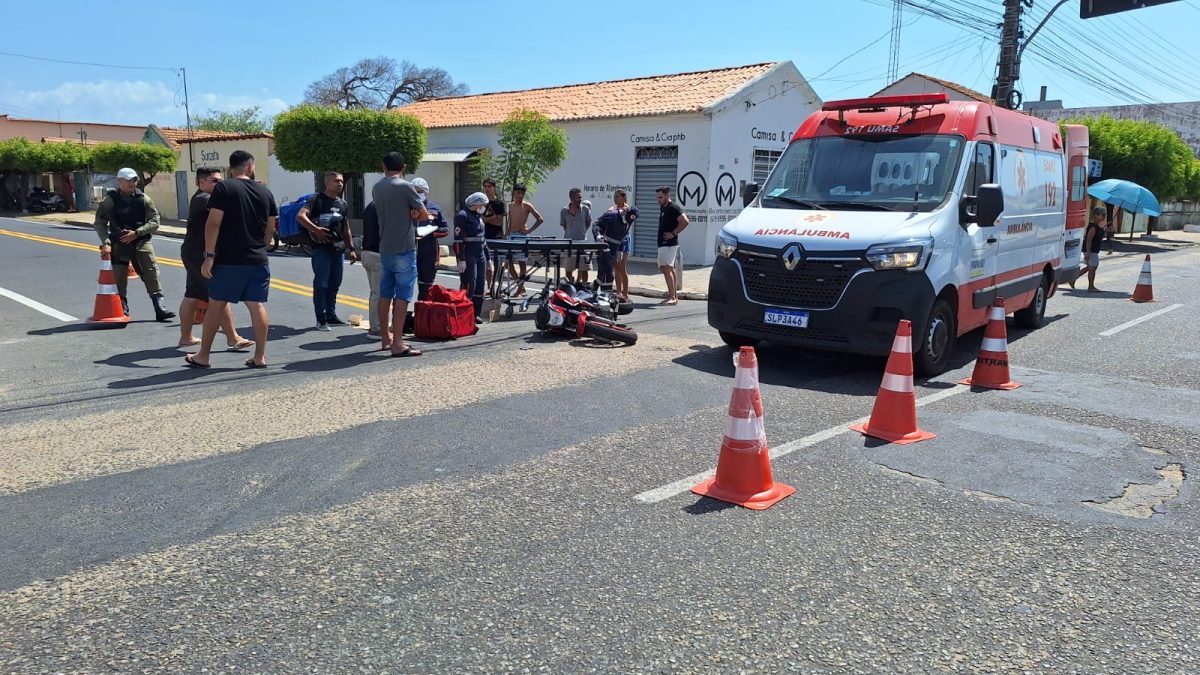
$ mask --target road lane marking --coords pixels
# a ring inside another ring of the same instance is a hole
[[[0,229],[0,235],[5,235],[36,242],[89,251],[99,253],[99,245],[89,245],[67,240],[35,235],[8,230]],[[308,298],[312,297],[312,287],[278,279],[272,278],[270,286],[274,289]],[[367,299],[339,294],[337,297],[338,301],[353,308],[367,310],[369,306]],[[184,267],[182,260],[156,256],[159,263],[165,265],[180,268]]]
[[[869,421],[869,417],[861,417],[781,445],[770,451],[770,457],[774,460],[849,432],[851,425],[863,424]],[[686,492],[693,486],[713,476],[716,469],[710,469],[639,494],[634,497],[635,501],[649,504],[662,501]],[[922,406],[942,400],[955,395],[969,391],[970,387],[956,386],[917,399],[916,406]]]
[[[0,287],[0,296],[7,297],[17,302],[63,322],[71,322],[78,321],[77,318],[57,310],[30,298],[4,288]]]
[[[1115,327],[1103,332],[1099,333],[1100,336],[1110,336],[1149,320],[1184,306],[1183,304],[1177,303],[1148,314]]]

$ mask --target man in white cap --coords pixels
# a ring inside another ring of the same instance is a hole
[[[156,257],[150,238],[159,228],[159,213],[151,199],[138,189],[138,174],[133,168],[121,168],[117,174],[119,189],[109,191],[96,210],[94,228],[101,241],[100,252],[111,254],[113,272],[124,312],[128,316],[127,284],[129,267],[133,261],[152,301],[157,322],[166,322],[175,317],[175,313],[168,310],[163,297]]]

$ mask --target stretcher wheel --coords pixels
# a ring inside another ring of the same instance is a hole
[[[503,313],[504,318],[511,318],[514,313],[514,308],[511,304],[506,306]]]

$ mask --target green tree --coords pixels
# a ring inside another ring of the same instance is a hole
[[[141,143],[137,144],[112,142],[100,144],[92,150],[92,160],[93,168],[101,172],[115,173],[121,168],[131,168],[138,172],[140,186],[144,189],[154,178],[157,174],[174,172],[177,166],[178,156],[174,150],[161,146]]]
[[[495,177],[502,193],[507,193],[515,183],[524,183],[531,193],[537,184],[541,183],[549,173],[558,168],[567,159],[567,136],[562,130],[553,126],[545,115],[532,110],[516,109],[498,127],[498,145],[501,150],[499,154],[493,154],[490,149],[484,149],[473,158],[471,167],[478,177]]]
[[[408,114],[360,109],[353,110],[304,105],[277,115],[274,128],[276,157],[284,168],[290,171],[315,171],[336,170],[344,172],[365,173],[380,172],[384,154],[398,150],[404,155],[409,173],[416,170],[425,152],[426,130],[418,119]]]
[[[237,132],[245,134],[257,134],[271,131],[272,120],[261,116],[261,106],[251,106],[246,108],[228,112],[210,109],[206,114],[196,117],[193,121],[193,128],[198,130],[211,131],[224,131]]]
[[[49,172],[62,172],[76,170],[87,166],[90,156],[89,151],[81,144],[67,143],[56,144],[46,143],[34,143],[24,138],[15,138],[0,142],[0,187],[4,192],[5,202],[12,198],[7,193],[7,179],[11,174],[20,177],[20,186],[16,201],[23,212],[26,208],[26,196],[30,189],[30,178]]]
[[[1090,144],[1089,157],[1103,161],[1102,179],[1116,178],[1135,182],[1147,188],[1161,201],[1197,195],[1200,178],[1195,178],[1196,160],[1192,149],[1170,128],[1157,123],[1115,119],[1106,116],[1075,118],[1064,123],[1081,124],[1089,128]]]

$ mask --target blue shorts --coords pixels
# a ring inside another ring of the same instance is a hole
[[[627,256],[632,253],[632,236],[626,236],[623,241],[619,251]]]
[[[379,298],[407,301],[413,300],[413,288],[417,278],[416,250],[406,252],[387,254],[381,254],[382,275],[380,281]]]
[[[212,278],[208,283],[208,296],[212,300],[234,303],[241,301],[262,303],[267,302],[271,277],[269,265],[214,265],[212,269]]]

